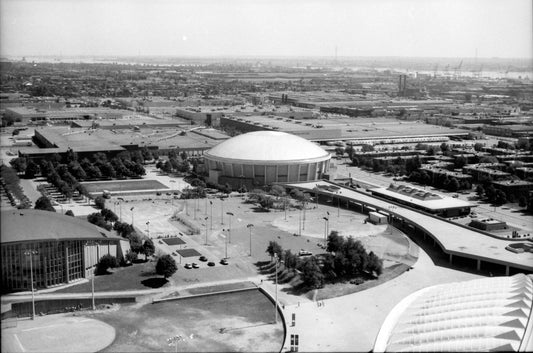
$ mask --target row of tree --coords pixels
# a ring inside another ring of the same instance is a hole
[[[336,231],[332,231],[328,237],[327,244],[327,249],[328,253],[320,256],[315,256],[301,257],[291,252],[291,250],[283,250],[280,244],[274,241],[270,241],[266,251],[271,257],[272,260],[275,256],[283,261],[286,268],[293,271],[299,271],[304,285],[309,288],[319,288],[323,287],[325,283],[333,283],[339,281],[349,280],[354,278],[379,277],[383,270],[382,260],[377,257],[372,251],[367,252],[362,243],[350,236],[347,238],[342,237]]]

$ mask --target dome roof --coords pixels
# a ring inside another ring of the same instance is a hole
[[[230,139],[225,141],[214,147],[204,155],[208,158],[218,160],[248,161],[255,162],[267,162],[314,161],[326,160],[330,158],[329,153],[306,139],[288,133],[273,131],[257,131],[236,136]]]
[[[383,324],[376,340],[373,352],[393,351],[397,352],[410,351],[530,351],[533,347],[531,316],[533,292],[533,277],[522,274],[518,274],[511,277],[496,277],[473,280],[467,282],[444,284],[426,288],[412,294],[399,303],[390,313]]]

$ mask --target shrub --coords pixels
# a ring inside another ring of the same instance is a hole
[[[109,268],[114,268],[118,266],[118,263],[117,258],[109,254],[105,254],[107,255],[102,256],[99,261],[97,265],[97,271],[96,269],[97,274],[102,274],[106,273]]]

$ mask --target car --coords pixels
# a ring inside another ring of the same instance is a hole
[[[196,263],[192,263],[192,268],[197,269],[199,268],[199,265]]]
[[[199,260],[203,262],[209,261],[208,260],[206,256],[205,256],[200,256]]]
[[[172,194],[169,192],[166,193],[167,196],[171,196]]]
[[[224,265],[228,265],[228,263],[227,259],[222,259],[220,262],[220,264]]]
[[[299,251],[298,255],[301,256],[310,256],[313,254],[309,251],[307,251],[302,249],[302,250]]]
[[[193,266],[189,263],[186,263],[184,267],[187,269],[191,269],[192,267]]]
[[[161,196],[161,192],[156,192],[157,197],[158,196]]]
[[[207,265],[211,267],[216,265],[215,264],[214,262],[213,262],[208,262]]]

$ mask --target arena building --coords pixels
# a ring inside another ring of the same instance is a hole
[[[26,209],[1,211],[1,264],[2,292],[22,291],[31,289],[31,278],[33,274],[34,289],[53,287],[90,276],[99,260],[103,255],[110,254],[120,260],[129,248],[129,242],[84,220],[48,211]]]
[[[383,323],[376,339],[373,352],[399,352],[406,351],[411,352],[464,351],[481,352],[485,351],[526,352],[533,350],[533,325],[532,316],[533,276],[522,274],[517,274],[511,277],[495,277],[433,286],[418,291],[406,297],[393,308]]]
[[[221,143],[204,154],[209,173],[209,181],[217,183],[228,183],[233,186],[244,185],[262,186],[276,183],[310,181],[322,179],[328,172],[331,158],[330,154],[318,146],[303,138],[286,133],[273,131],[256,131],[236,136]]]

